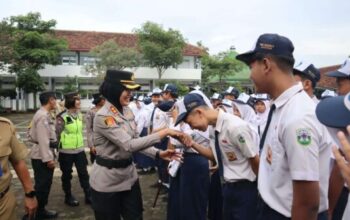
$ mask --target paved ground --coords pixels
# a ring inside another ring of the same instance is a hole
[[[84,195],[79,183],[75,170],[74,169],[73,181],[72,179],[73,192],[81,204],[77,207],[70,207],[64,204],[64,195],[61,188],[60,171],[57,167],[55,171],[53,183],[49,199],[49,203],[47,207],[49,209],[57,210],[59,213],[59,219],[75,220],[87,220],[94,219],[92,210],[90,206],[84,204]],[[156,182],[157,178],[155,174],[151,174],[147,175],[140,175],[140,181],[143,195],[144,213],[144,220],[162,220],[166,219],[166,203],[163,195],[160,196],[156,207],[152,208],[153,203],[157,189],[149,186]],[[22,140],[26,141],[25,132],[28,125],[33,115],[33,114],[25,113],[27,114],[16,114],[0,115],[8,118],[13,121]],[[24,214],[23,203],[23,192],[18,179],[15,174],[12,183],[12,190],[14,190],[16,194],[18,206],[17,211],[19,219]],[[26,160],[31,173],[33,179],[33,173],[30,162],[30,158]],[[30,150],[30,144],[27,144],[27,145]],[[89,164],[88,170],[91,166]]]

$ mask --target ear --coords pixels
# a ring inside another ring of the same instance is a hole
[[[263,70],[262,68],[264,74],[266,74],[270,72],[272,68],[273,64],[273,63],[270,58],[265,57],[262,61],[263,62],[261,62],[263,66],[262,65]]]
[[[311,80],[305,79],[307,80],[304,80],[303,84],[305,85],[303,85],[305,89],[307,89],[312,88],[312,84]]]

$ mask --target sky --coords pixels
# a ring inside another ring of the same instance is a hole
[[[239,53],[252,49],[259,35],[266,33],[277,33],[291,39],[295,47],[294,55],[297,61],[304,61],[313,63],[318,67],[340,64],[350,55],[350,0],[246,0],[242,1],[232,0],[132,0],[18,0],[0,0],[0,19],[11,16],[25,14],[29,12],[40,12],[44,20],[55,19],[57,22],[56,29],[114,32],[131,32],[140,27],[144,22],[150,21],[160,24],[166,29],[171,28],[180,31],[188,43],[195,44],[200,41],[208,48],[211,55],[219,52],[228,50],[233,45]]]

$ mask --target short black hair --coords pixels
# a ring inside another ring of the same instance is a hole
[[[315,89],[317,83],[309,77],[304,74],[302,74],[296,71],[295,70],[293,74],[296,75],[298,75],[301,79],[302,81],[309,80],[312,82],[312,88]]]
[[[281,56],[275,56],[277,55],[259,53],[255,53],[253,56],[253,62],[256,61],[261,61],[265,58],[269,58],[273,60],[277,65],[280,70],[287,72],[293,72],[293,67],[295,62],[294,58],[285,57]]]
[[[53,92],[42,92],[39,96],[39,100],[41,104],[41,105],[45,105],[48,104],[48,103],[51,97],[52,98],[56,99],[55,93]]]

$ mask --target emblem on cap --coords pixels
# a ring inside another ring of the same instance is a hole
[[[298,143],[304,146],[306,146],[310,145],[312,140],[311,137],[310,133],[310,129],[303,128],[296,130],[297,138]]]
[[[135,78],[134,73],[132,73],[131,78],[132,81],[135,81]]]

